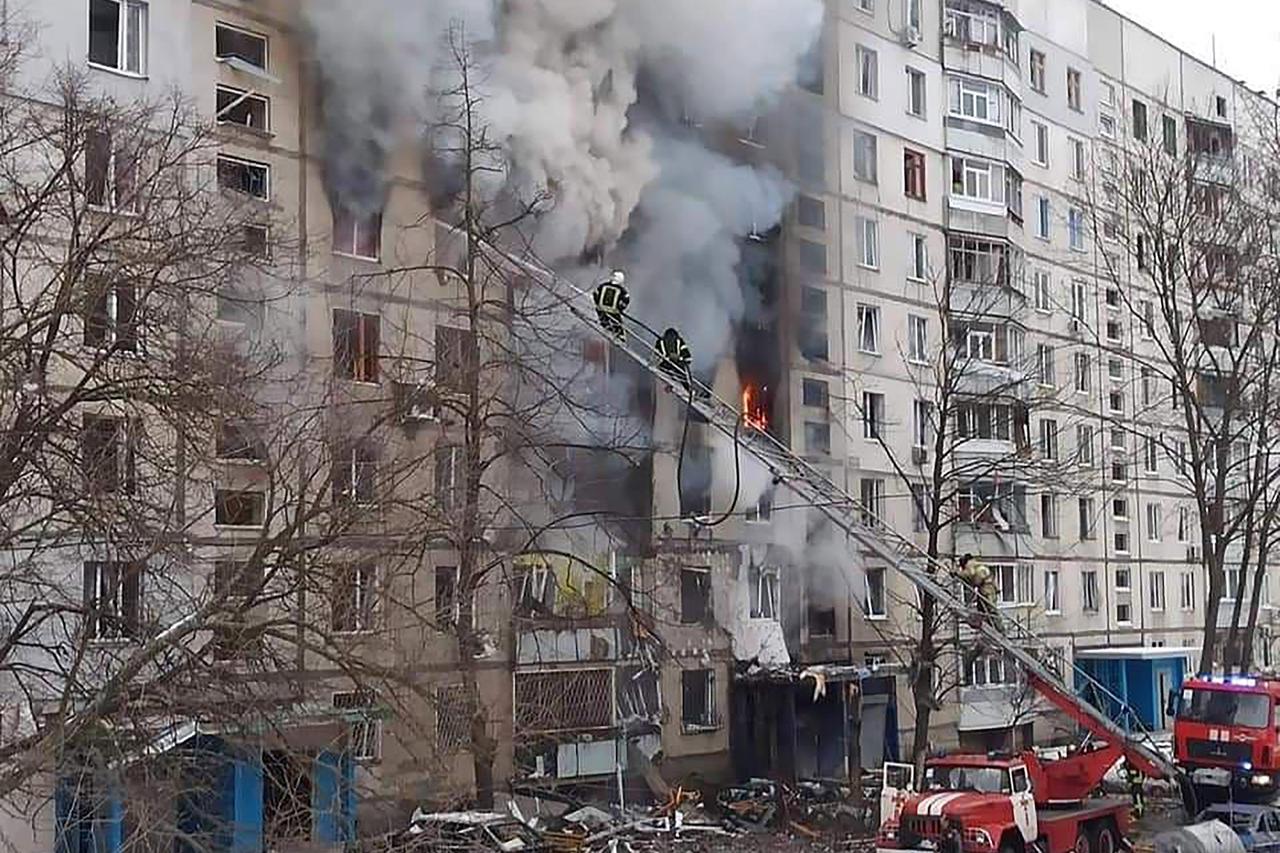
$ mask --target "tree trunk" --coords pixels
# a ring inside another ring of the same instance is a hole
[[[1217,554],[1208,547],[1213,541],[1211,535],[1205,533],[1202,537],[1202,545],[1208,576],[1208,587],[1206,591],[1205,616],[1202,634],[1202,650],[1198,671],[1207,673],[1214,671],[1215,655],[1218,638],[1217,618],[1224,586],[1224,572],[1221,561],[1217,558]]]

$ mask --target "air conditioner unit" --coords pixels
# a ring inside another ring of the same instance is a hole
[[[915,446],[912,449],[912,456],[911,456],[913,464],[922,464],[928,461],[929,456],[927,447]]]
[[[1199,545],[1187,545],[1186,558],[1188,563],[1198,563],[1201,558],[1201,553]]]
[[[902,31],[901,40],[904,45],[909,47],[913,47],[919,44],[921,40],[921,31],[917,28],[908,26]]]
[[[1080,334],[1082,327],[1082,323],[1079,318],[1071,317],[1069,324],[1069,329],[1072,334]]]

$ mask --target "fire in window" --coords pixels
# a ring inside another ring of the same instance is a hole
[[[93,207],[120,212],[136,213],[138,206],[138,196],[136,158],[128,151],[114,143],[111,132],[101,129],[87,131],[85,137],[85,190],[87,203]]]
[[[718,724],[715,700],[715,672],[709,669],[686,670],[681,673],[682,703],[681,715],[682,727],[685,731],[697,731],[716,728]]]
[[[356,565],[338,566],[336,570],[331,594],[332,612],[332,626],[334,631],[348,633],[368,631],[374,629],[377,606],[377,567],[371,564],[361,563]]]
[[[110,348],[131,352],[137,351],[139,334],[136,288],[130,282],[111,282],[97,276],[89,278],[84,321],[84,342],[86,346],[98,348]]]
[[[382,211],[370,212],[360,212],[335,204],[333,208],[333,252],[369,260],[377,260],[380,256],[380,247],[382,224]]]
[[[379,351],[380,319],[378,315],[361,313],[340,309],[333,309],[333,351],[335,376],[341,379],[369,382],[377,382],[379,377]]]
[[[140,637],[142,582],[145,569],[143,562],[91,561],[83,565],[83,602],[85,610],[85,630],[88,637],[95,639],[115,639]]]
[[[372,504],[376,499],[378,464],[378,455],[375,447],[367,440],[345,442],[336,449],[333,465],[332,482],[333,499],[335,503],[362,505]]]
[[[83,421],[82,440],[82,469],[88,490],[96,494],[113,493],[134,494],[136,490],[136,450],[137,424],[127,419],[86,414]]]

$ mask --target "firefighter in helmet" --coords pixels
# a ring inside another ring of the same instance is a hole
[[[1132,804],[1132,810],[1135,818],[1141,819],[1145,811],[1144,789],[1144,781],[1140,770],[1127,760],[1124,766],[1125,778]]]
[[[625,272],[614,269],[609,278],[600,283],[593,292],[593,299],[601,326],[616,338],[622,339],[626,333],[621,319],[629,304],[629,295],[625,287]]]
[[[691,353],[683,338],[675,328],[669,326],[656,342],[655,349],[657,356],[659,369],[677,378],[684,386],[687,391],[691,389]]]
[[[984,613],[988,615],[994,613],[997,592],[994,577],[989,568],[979,560],[974,558],[972,554],[966,553],[960,559],[953,570],[955,575],[974,590],[977,595],[977,606]]]

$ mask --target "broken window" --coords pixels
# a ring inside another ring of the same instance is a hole
[[[618,713],[621,720],[638,719],[659,722],[663,713],[657,672],[651,668],[629,667],[619,669],[616,677]]]
[[[458,578],[458,569],[454,566],[437,566],[435,570],[434,585],[435,620],[437,628],[443,629],[455,625],[459,617]]]
[[[219,84],[216,88],[215,109],[216,120],[221,124],[233,124],[265,132],[269,131],[270,108],[268,98],[255,93]]]
[[[778,569],[770,567],[759,567],[752,565],[748,574],[750,587],[749,591],[750,617],[762,619],[778,619],[780,615],[780,590]]]
[[[217,489],[215,493],[215,524],[229,526],[261,527],[265,520],[265,494],[260,491]]]
[[[827,637],[834,636],[836,620],[834,607],[819,607],[810,605],[808,613],[809,636],[815,636]]]
[[[334,693],[333,702],[335,708],[355,713],[355,719],[348,722],[348,746],[353,761],[374,762],[380,760],[382,739],[382,721],[376,715],[376,697],[368,690]]]
[[[478,369],[479,363],[479,354],[474,332],[468,329],[441,326],[437,326],[435,334],[435,351],[436,355],[435,372],[436,382],[440,387],[460,392],[466,391],[469,381]]]
[[[216,26],[215,43],[216,57],[220,60],[235,60],[257,69],[264,71],[268,68],[268,41],[266,37],[219,22]]]
[[[683,567],[680,574],[681,582],[681,622],[685,624],[698,624],[706,622],[711,614],[710,589],[710,572],[708,567]]]
[[[92,64],[140,75],[146,73],[148,5],[140,0],[89,0],[89,60]]]
[[[218,186],[223,189],[245,194],[261,200],[269,200],[270,194],[269,165],[224,155],[217,155],[217,176]]]
[[[380,256],[382,221],[382,211],[365,213],[353,211],[335,203],[333,207],[333,252],[369,260],[378,260]]]
[[[378,464],[378,452],[369,440],[343,442],[335,451],[332,475],[332,492],[334,502],[361,505],[371,505],[376,499]]]
[[[263,564],[257,560],[248,561],[226,560],[219,560],[215,562],[214,583],[214,591],[216,595],[225,595],[237,598],[251,599],[257,596],[264,582]]]
[[[436,688],[436,717],[435,734],[437,750],[443,754],[451,753],[466,747],[470,744],[470,729],[471,719],[474,713],[474,704],[470,699],[470,693],[465,685],[443,685]]]
[[[434,467],[435,471],[434,488],[435,497],[441,511],[447,513],[456,511],[459,507],[461,497],[463,457],[463,447],[455,445],[438,446],[434,452]]]
[[[683,519],[709,515],[711,506],[712,456],[710,448],[690,441],[686,446],[679,492],[680,500],[680,514]]]
[[[829,347],[827,301],[826,291],[813,287],[806,287],[802,289],[801,306],[801,314],[798,335],[798,346],[801,354],[807,359],[825,361],[829,358]]]
[[[377,567],[366,562],[336,567],[331,595],[332,613],[332,626],[334,631],[348,633],[371,631],[375,626],[377,595]]]
[[[218,424],[216,436],[216,454],[218,459],[256,462],[265,459],[266,455],[265,449],[253,425],[243,422],[222,421]]]
[[[550,672],[517,672],[515,678],[515,721],[517,732],[546,732],[571,730],[606,729],[613,726],[612,671],[608,669],[564,670]]]
[[[378,315],[360,313],[348,310],[333,309],[333,351],[335,376],[341,379],[369,382],[377,382],[379,377],[379,345],[380,319]]]
[[[84,323],[84,344],[91,347],[112,347],[118,350],[133,352],[137,351],[138,337],[137,295],[134,285],[128,282],[109,282],[99,276],[91,276],[87,281],[88,286]]]
[[[697,731],[717,727],[719,723],[715,705],[715,672],[709,669],[686,670],[681,673],[682,700],[681,719],[684,731]]]
[[[142,578],[145,566],[139,562],[105,561],[88,561],[83,564],[83,602],[85,609],[85,629],[87,637],[95,639],[114,639],[135,638],[140,635]]]
[[[93,207],[120,212],[136,212],[138,204],[136,160],[132,154],[113,142],[112,134],[104,129],[86,130],[84,151],[85,165],[85,190],[87,203]]]
[[[515,565],[513,581],[514,613],[518,616],[528,617],[541,613],[550,614],[554,613],[557,586],[552,572],[547,566],[524,563]]]
[[[136,489],[136,429],[127,419],[86,414],[83,421],[82,440],[82,469],[88,490],[96,494],[113,493],[134,494]]]
[[[241,247],[246,254],[256,258],[268,258],[270,254],[269,228],[265,225],[257,224],[244,224],[242,228],[242,236]]]
[[[865,591],[864,614],[871,618],[880,618],[886,616],[886,600],[885,569],[881,567],[864,569]]]

